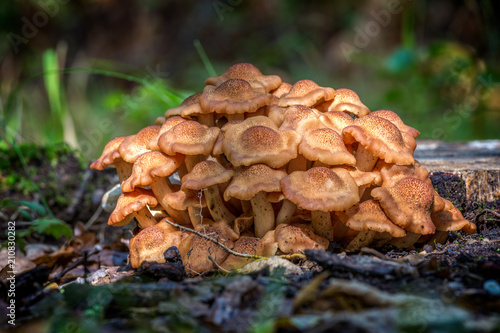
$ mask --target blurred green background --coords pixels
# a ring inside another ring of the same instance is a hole
[[[265,74],[277,74],[290,83],[303,79],[311,79],[324,86],[353,88],[370,110],[387,109],[397,112],[405,122],[421,131],[421,138],[448,140],[494,139],[500,137],[500,8],[500,2],[492,0],[453,1],[449,0],[405,1],[401,0],[345,1],[210,0],[206,1],[114,0],[26,0],[0,2],[0,107],[3,139],[20,143],[54,144],[63,141],[81,150],[86,160],[97,158],[106,142],[115,136],[132,134],[150,124],[168,108],[178,105],[183,98],[202,89],[204,80],[215,73],[219,74],[235,62],[252,62]]]

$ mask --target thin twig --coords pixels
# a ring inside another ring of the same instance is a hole
[[[181,230],[182,231],[186,231],[192,233],[213,243],[224,250],[230,254],[241,257],[255,259],[262,259],[267,258],[262,256],[245,254],[237,252],[236,252],[232,250],[223,244],[212,238],[208,236],[198,232],[190,228],[185,227],[176,223],[172,222],[167,219],[165,221],[169,224]]]
[[[478,218],[484,214],[488,213],[500,218],[500,213],[497,212],[493,210],[489,209],[485,209],[480,212],[480,213],[475,216],[476,222]]]
[[[229,273],[231,272],[227,270],[220,266],[214,259],[210,254],[208,257],[208,258],[217,268],[225,273]]]
[[[85,172],[81,182],[78,189],[75,193],[71,203],[67,208],[65,212],[69,219],[73,218],[75,214],[76,210],[76,209],[80,204],[83,199],[87,186],[88,183],[92,175],[93,170],[89,169],[88,168]]]

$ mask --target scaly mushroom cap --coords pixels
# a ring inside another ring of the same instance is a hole
[[[179,123],[159,137],[158,144],[162,151],[169,155],[174,155],[177,153],[188,155],[199,155],[197,154],[208,155],[211,153],[220,131],[219,127],[209,127],[201,124],[195,121],[191,121],[187,120]]]
[[[118,149],[121,144],[127,137],[122,135],[121,137],[117,137],[108,142],[104,147],[102,155],[90,165],[90,169],[103,170],[108,166],[112,165],[115,160],[120,157],[120,153],[119,153]]]
[[[213,185],[220,184],[229,181],[233,175],[235,171],[226,169],[220,164],[215,161],[208,160],[197,163],[189,173],[182,177],[182,184],[181,189],[200,190],[204,188],[207,188]]]
[[[326,212],[331,211],[341,211],[347,209],[357,203],[359,200],[358,188],[355,181],[345,169],[338,168],[330,169],[323,167],[315,167],[305,171],[295,171],[281,180],[281,184],[282,190],[286,198],[301,208],[313,211],[317,210]]]
[[[133,165],[131,176],[122,183],[122,192],[131,192],[138,186],[147,186],[151,184],[155,177],[168,177],[176,171],[184,161],[184,156],[180,154],[173,156],[169,156],[157,151],[150,151],[139,156]]]
[[[327,126],[328,128],[332,128],[340,134],[341,134],[344,128],[354,124],[354,119],[348,114],[344,112],[338,111],[329,111],[321,114],[319,118],[321,122]]]
[[[384,211],[391,221],[408,231],[424,235],[435,233],[435,227],[431,219],[430,215],[433,209],[434,197],[433,188],[423,181],[415,178],[408,178],[400,179],[393,187],[380,187],[372,190],[371,194],[374,199],[379,201]]]
[[[302,105],[293,105],[285,109],[283,120],[279,128],[280,131],[295,131],[302,135],[307,132],[313,129],[325,126],[321,122],[318,117],[319,113],[313,109]]]
[[[311,161],[315,161],[317,160],[328,165],[354,165],[356,161],[355,157],[348,151],[341,136],[337,132],[332,129],[326,128],[320,128],[311,131],[304,135],[302,140],[298,147],[298,152]]]
[[[267,232],[263,238],[260,238],[245,236],[240,237],[234,244],[232,250],[238,253],[268,257],[275,255],[278,249],[278,244],[275,240],[275,231],[273,230]],[[250,258],[241,257],[230,254],[221,265],[222,268],[228,270],[238,269],[255,260]]]
[[[344,128],[342,134],[344,140],[348,145],[357,142],[370,152],[375,156],[384,160],[388,163],[392,163],[400,165],[414,165],[413,150],[406,146],[400,131],[394,124],[387,120],[370,114],[356,119],[355,118],[354,125],[348,126]]]
[[[158,141],[161,135],[173,128],[176,125],[182,122],[186,121],[187,120],[179,116],[173,116],[169,118],[162,124],[158,133],[152,140],[150,140],[146,146],[148,149],[156,151],[161,151],[161,149],[158,145]]]
[[[155,125],[146,127],[141,130],[136,134],[128,137],[121,143],[118,149],[123,160],[130,163],[134,163],[137,158],[144,153],[150,151],[147,147],[148,143],[155,137],[156,137],[160,130],[160,126]]]
[[[164,196],[165,201],[174,209],[179,210],[185,210],[189,207],[196,207],[200,208],[206,207],[206,201],[204,196],[199,192],[191,190],[179,190],[179,191],[168,193]]]
[[[249,82],[252,88],[258,90],[263,93],[266,93],[278,88],[282,82],[280,77],[276,75],[263,75],[254,65],[247,63],[239,63],[231,66],[221,75],[206,79],[205,84],[210,85],[218,86],[231,79],[241,79]]]
[[[287,175],[283,170],[275,170],[264,164],[255,164],[245,168],[243,168],[236,171],[232,179],[224,193],[224,198],[227,202],[232,197],[242,200],[249,200],[261,191],[268,192],[281,192],[280,180]]]
[[[242,122],[229,127],[224,134],[222,150],[228,160],[235,166],[245,165],[246,166],[258,163],[264,163],[274,168],[279,168],[297,156],[297,147],[300,141],[300,135],[292,131],[283,132],[278,130],[274,122],[269,118],[262,116],[249,118]],[[266,119],[266,126],[253,126],[252,124],[259,119],[261,120]]]
[[[366,172],[359,170],[355,168],[350,168],[344,167],[355,181],[358,187],[360,187],[366,185],[375,185],[380,186],[382,183],[382,178],[380,174],[380,172],[376,171]]]
[[[470,234],[474,233],[477,228],[475,224],[465,219],[459,209],[455,207],[452,203],[445,199],[442,199],[446,201],[446,205],[448,209],[443,211],[431,214],[431,218],[438,231],[453,231],[462,230]]]
[[[278,104],[281,107],[286,107],[292,105],[302,105],[310,107],[317,105],[329,100],[333,99],[335,96],[335,91],[333,88],[325,87],[321,87],[313,81],[309,80],[300,80],[295,83],[287,94],[282,95]]]
[[[205,273],[216,269],[215,264],[209,259],[209,255],[217,264],[221,264],[228,256],[227,252],[212,242],[206,240],[195,234],[191,234],[182,240],[178,248],[184,265],[187,270],[192,273]],[[232,230],[227,221],[223,220],[215,222],[205,219],[203,224],[196,230],[200,233],[206,235],[231,249],[234,247],[234,241],[238,240],[238,235]]]
[[[199,98],[203,93],[199,92],[188,97],[177,107],[172,108],[168,109],[165,113],[165,118],[168,119],[174,116],[181,116],[185,118],[189,118],[189,115],[203,113],[199,104]]]
[[[276,227],[275,234],[275,238],[278,243],[278,246],[281,251],[285,253],[293,253],[304,252],[304,250],[308,249],[327,250],[329,242],[326,238],[316,235],[313,231],[312,227],[308,224],[280,224]]]
[[[114,210],[110,216],[108,220],[108,225],[115,226],[122,226],[120,222],[124,221],[127,216],[135,212],[139,211],[147,206],[154,207],[158,205],[158,202],[154,195],[152,191],[140,188],[136,188],[134,191],[123,193],[119,196],[116,206]],[[128,220],[126,224],[130,223]]]
[[[411,127],[404,124],[400,117],[394,112],[389,110],[378,110],[371,113],[371,114],[388,120],[392,122],[401,132],[405,132],[409,134],[413,137],[417,137],[420,133],[419,131],[414,128]]]
[[[246,112],[253,113],[262,107],[270,104],[271,100],[270,96],[255,91],[247,81],[239,79],[231,79],[226,81],[217,87],[211,86],[207,86],[199,99],[200,106],[205,113],[214,112],[221,114],[242,114]]]
[[[348,113],[352,113],[359,117],[369,114],[370,110],[361,102],[358,95],[353,91],[349,89],[344,88],[340,88],[335,91],[335,96],[331,102],[324,103],[324,104],[317,107],[322,111],[339,111]]]
[[[374,200],[368,200],[357,204],[343,212],[337,212],[336,214],[343,223],[348,227],[358,231],[369,230],[382,233],[387,232],[394,237],[402,237],[406,235],[405,230],[391,222],[382,209],[379,203]]]
[[[291,91],[292,86],[291,84],[284,82],[282,82],[280,86],[271,92],[272,95],[277,97],[280,98],[285,94],[289,93],[290,89]]]
[[[140,266],[142,262],[148,261],[161,263],[165,262],[164,252],[169,248],[173,246],[178,247],[181,241],[181,232],[176,228],[165,222],[167,220],[174,221],[169,218],[165,218],[157,224],[151,227],[143,229],[135,236],[131,238],[129,243],[130,255],[130,262],[132,267],[136,268]]]

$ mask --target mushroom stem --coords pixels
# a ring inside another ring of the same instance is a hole
[[[252,212],[252,208],[251,204],[249,200],[242,200],[241,202],[242,210],[244,214],[251,214]]]
[[[238,113],[234,114],[225,114],[226,118],[228,121],[239,120],[244,120],[244,114],[242,113]]]
[[[119,179],[120,185],[124,181],[129,178],[132,173],[132,170],[133,164],[125,161],[121,158],[117,158],[113,163],[115,165],[116,169]]]
[[[326,212],[318,210],[311,211],[311,219],[312,217],[311,225],[314,232],[318,235],[326,238],[331,241],[333,241],[333,227],[330,212]]]
[[[137,220],[138,222],[139,228],[143,229],[156,225],[157,223],[156,219],[154,218],[149,209],[146,205],[145,207],[136,212],[134,212],[134,216]]]
[[[301,154],[300,154],[295,158],[293,159],[289,162],[287,170],[289,174],[294,171],[305,171],[307,168],[307,159]]]
[[[281,224],[290,224],[291,221],[294,213],[296,209],[296,205],[287,199],[284,199],[282,205],[282,206],[276,218],[276,225]]]
[[[421,236],[420,234],[415,233],[408,231],[407,230],[406,236],[397,238],[395,238],[388,243],[398,248],[408,248],[412,246]]]
[[[318,160],[317,159],[314,163],[313,161],[312,167],[325,167],[329,168],[330,166]]]
[[[198,122],[204,125],[211,127],[215,126],[215,122],[213,113],[201,113],[203,114],[198,114]]]
[[[188,213],[192,224],[195,230],[200,226],[202,225],[202,221],[203,217],[202,213],[202,209],[201,207],[193,206],[189,206],[188,209]]]
[[[378,160],[378,157],[374,156],[372,153],[365,149],[363,145],[358,145],[358,150],[357,148],[355,156],[356,160],[356,166],[358,170],[367,172],[368,171],[372,171],[376,164]]]
[[[182,163],[177,171],[179,178],[179,179],[183,179],[181,178],[188,173],[186,166],[186,164],[184,163]]]
[[[185,158],[185,163],[187,171],[190,172],[196,164],[200,162],[201,160],[200,155],[186,155]]]
[[[212,216],[214,221],[218,221],[224,219],[231,223],[237,218],[228,210],[223,201],[221,197],[218,185],[213,185],[208,187],[205,191],[205,197],[208,208]]]
[[[169,216],[173,218],[176,223],[183,224],[189,224],[190,219],[186,211],[177,210],[173,208],[169,205],[165,199],[165,195],[169,193],[173,193],[173,192],[169,185],[167,178],[159,177],[155,177],[151,185],[151,189],[155,195],[161,206],[165,209]]]
[[[260,191],[250,200],[253,211],[254,217],[254,223],[255,233],[256,237],[261,238],[269,231],[274,229],[275,225],[275,220],[274,213],[272,205],[267,198],[267,194],[263,191]]]
[[[441,231],[437,230],[433,236],[428,242],[428,244],[434,247],[437,245],[435,244],[445,244],[446,240],[448,239],[449,233],[448,231]]]
[[[376,231],[368,230],[361,230],[356,236],[346,247],[346,251],[355,251],[361,249],[362,247],[369,246],[372,242],[377,233]]]

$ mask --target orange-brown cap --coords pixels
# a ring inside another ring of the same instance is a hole
[[[279,98],[283,96],[285,94],[289,93],[289,92],[292,87],[292,85],[288,83],[284,82],[282,82],[280,86],[271,92],[272,95],[277,97]]]
[[[101,156],[90,165],[90,169],[103,170],[108,166],[112,165],[117,158],[121,158],[118,149],[121,144],[127,137],[125,136],[121,136],[113,139],[106,144],[104,148]]]
[[[122,191],[127,192],[133,191],[136,186],[147,186],[151,184],[155,177],[168,177],[174,173],[180,166],[184,160],[184,155],[178,154],[173,156],[169,156],[157,151],[150,151],[138,157],[133,166],[131,176],[122,183]]]
[[[179,250],[184,265],[187,271],[191,273],[205,273],[216,269],[214,263],[210,260],[209,255],[216,262],[220,264],[227,258],[228,254],[227,252],[212,242],[206,240],[195,234],[191,234],[182,240],[179,246]],[[202,234],[206,235],[216,240],[222,244],[232,249],[234,246],[234,241],[238,240],[238,235],[232,230],[227,221],[223,220],[215,222],[205,219],[203,224],[198,227],[197,231]]]
[[[343,223],[350,228],[359,231],[369,230],[382,233],[387,232],[394,237],[402,237],[406,235],[405,230],[391,222],[382,209],[377,201],[373,200],[368,200],[357,204],[343,212],[337,212],[336,214]]]
[[[249,118],[242,122],[231,126],[225,132],[222,146],[222,150],[228,160],[235,166],[245,165],[246,166],[258,163],[264,163],[274,168],[278,168],[284,165],[297,156],[297,147],[300,141],[300,135],[292,131],[283,132],[278,130],[276,124],[270,119],[264,116],[258,116]],[[261,125],[256,126],[252,125],[257,121],[262,121],[262,124],[266,123],[265,127]]]
[[[201,124],[195,121],[186,120],[177,124],[160,136],[158,140],[158,144],[162,151],[169,155],[174,155],[177,153],[188,155],[196,155],[200,154],[207,155],[211,153],[220,131],[219,127],[210,127]]]
[[[199,101],[201,108],[205,113],[214,112],[221,114],[239,114],[256,112],[258,109],[271,103],[271,97],[255,91],[247,81],[239,79],[230,79],[216,87],[212,86],[208,86],[205,88],[204,93],[200,96]]]
[[[202,94],[200,91],[186,98],[180,105],[180,106],[168,109],[165,113],[165,118],[168,119],[174,116],[181,116],[185,118],[189,118],[192,114],[196,114],[203,113],[199,104],[199,98]]]
[[[298,147],[298,152],[311,161],[319,161],[328,165],[354,165],[356,161],[355,157],[348,151],[341,136],[335,130],[328,128],[320,128],[309,131],[308,133],[304,134],[301,142]]]
[[[319,118],[322,123],[338,132],[340,135],[345,127],[355,124],[354,123],[354,119],[348,114],[344,112],[338,111],[329,111],[321,114]]]
[[[319,113],[317,110],[301,105],[293,105],[285,109],[283,120],[279,128],[282,131],[295,131],[302,135],[310,130],[324,126],[321,122],[318,117]]]
[[[263,238],[260,238],[245,236],[240,237],[234,244],[232,250],[238,253],[268,257],[275,255],[278,249],[278,244],[275,240],[275,231],[271,230],[266,233]],[[221,265],[222,268],[228,270],[238,269],[255,260],[253,259],[237,256],[230,254]]]
[[[238,63],[229,67],[223,75],[207,78],[204,84],[218,86],[230,79],[241,79],[249,82],[252,88],[264,93],[266,93],[279,87],[282,82],[280,77],[276,75],[263,75],[254,65],[247,63]]]
[[[123,160],[130,163],[134,163],[137,158],[144,153],[149,151],[147,144],[155,137],[156,137],[160,130],[160,126],[154,125],[146,127],[141,130],[136,134],[128,137],[121,143],[118,149]]]
[[[114,210],[110,216],[108,220],[108,225],[115,226],[122,226],[121,222],[125,221],[126,217],[131,214],[139,211],[147,206],[154,207],[158,205],[158,202],[154,195],[152,191],[140,188],[135,188],[135,190],[131,192],[126,192],[121,194],[118,199],[117,204]],[[128,224],[129,220],[125,223]]]
[[[433,208],[434,198],[433,188],[423,181],[415,178],[408,177],[400,180],[393,187],[380,187],[372,190],[371,194],[374,199],[379,201],[384,211],[391,221],[408,231],[425,235],[435,233],[435,228],[430,216]]]
[[[432,213],[431,218],[437,230],[442,231],[453,231],[462,230],[470,234],[475,232],[477,228],[475,224],[465,219],[459,209],[454,206],[449,200],[443,199],[446,203],[447,209],[440,212]]]
[[[197,207],[199,208],[206,207],[206,201],[204,196],[201,192],[190,190],[179,190],[179,191],[168,193],[164,196],[165,201],[174,209],[179,210],[185,210],[189,207]]]
[[[340,88],[335,91],[335,97],[331,101],[317,107],[322,111],[339,111],[348,113],[352,113],[359,117],[369,114],[370,110],[361,102],[358,95],[353,91],[349,89],[344,88]]]
[[[413,137],[417,137],[420,133],[419,131],[414,128],[411,127],[404,124],[400,117],[394,112],[389,110],[378,110],[371,113],[371,114],[388,120],[392,122],[401,132],[405,132],[409,134]]]
[[[224,193],[224,198],[227,202],[232,197],[242,200],[249,200],[261,191],[268,192],[280,192],[281,190],[280,180],[286,176],[286,172],[282,170],[275,170],[264,164],[255,164],[248,167],[237,170]]]
[[[295,171],[281,180],[281,184],[282,190],[286,198],[301,208],[312,211],[316,210],[325,211],[341,211],[347,209],[355,204],[359,201],[359,197],[358,188],[355,181],[345,169],[340,168],[330,169],[323,167],[315,167],[305,171]]]
[[[200,190],[209,187],[213,185],[224,183],[230,180],[235,171],[226,169],[218,162],[209,160],[205,160],[196,164],[190,172],[182,177],[182,184],[181,189],[183,190],[187,189],[192,190]]]
[[[183,122],[187,120],[179,116],[173,116],[169,118],[162,124],[158,133],[154,138],[150,140],[146,146],[148,149],[157,151],[161,151],[161,149],[158,145],[158,140],[161,135],[168,131],[176,125],[181,122]]]
[[[352,144],[357,142],[370,152],[375,156],[384,160],[388,163],[392,163],[400,165],[414,165],[413,150],[406,145],[399,129],[388,120],[370,114],[356,119],[355,118],[354,125],[348,126],[343,129],[342,135],[346,144]]]
[[[281,107],[286,107],[292,105],[302,105],[310,107],[317,105],[329,100],[333,99],[335,96],[335,91],[333,88],[325,87],[321,87],[313,81],[309,80],[300,80],[295,83],[287,94],[282,95],[278,104]]]
[[[137,268],[145,261],[162,263],[165,262],[164,252],[169,248],[173,246],[178,247],[181,241],[181,232],[176,228],[165,222],[167,220],[174,221],[170,218],[165,218],[157,224],[151,227],[143,229],[135,236],[131,238],[129,243],[130,255],[130,262],[133,268]]]
[[[275,238],[278,243],[278,246],[281,251],[285,253],[294,253],[303,252],[308,249],[326,250],[328,246],[329,242],[326,238],[316,235],[313,231],[312,227],[308,224],[280,224],[276,227],[275,234]]]

